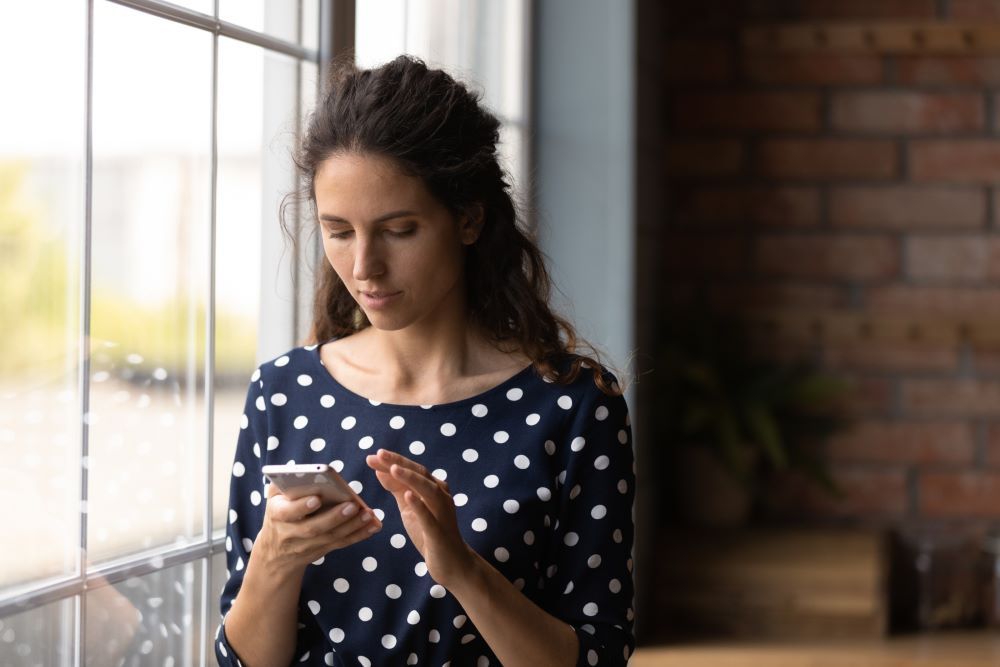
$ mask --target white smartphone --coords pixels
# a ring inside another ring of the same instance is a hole
[[[352,500],[363,509],[370,509],[367,505],[336,470],[328,464],[323,463],[302,464],[264,465],[262,471],[272,483],[276,484],[279,490],[290,499],[295,499],[310,495],[317,495],[321,500],[321,508]]]

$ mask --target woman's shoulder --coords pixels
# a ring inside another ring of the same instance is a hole
[[[290,348],[280,353],[266,358],[258,364],[253,374],[252,380],[261,380],[266,384],[278,381],[285,377],[297,377],[307,369],[311,369],[315,363],[311,356],[318,356],[317,349],[320,344],[309,344]]]

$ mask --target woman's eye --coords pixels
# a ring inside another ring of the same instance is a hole
[[[415,230],[414,228],[402,231],[394,231],[386,230],[388,234],[398,237],[410,236]],[[353,232],[347,231],[346,232],[334,233],[329,233],[328,237],[332,239],[343,239]]]

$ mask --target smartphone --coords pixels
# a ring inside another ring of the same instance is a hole
[[[317,495],[321,501],[320,509],[348,501],[356,502],[363,510],[370,508],[348,484],[340,474],[328,464],[323,463],[302,464],[264,465],[262,471],[272,483],[276,484],[279,490],[290,499],[295,499],[310,495]],[[375,517],[377,523],[379,518]]]

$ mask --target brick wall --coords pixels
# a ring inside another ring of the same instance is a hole
[[[663,111],[666,160],[660,284],[664,306],[674,306],[702,289],[718,307],[745,313],[749,322],[768,324],[760,338],[760,353],[785,358],[808,354],[852,381],[855,390],[845,406],[852,428],[826,443],[832,470],[850,497],[837,504],[790,481],[777,492],[798,515],[885,523],[940,519],[987,524],[1000,520],[1000,146],[1000,44],[976,46],[977,34],[959,32],[960,49],[934,41],[949,37],[940,30],[1000,25],[1000,0],[670,0],[663,25]],[[814,46],[791,50],[779,43],[753,41],[770,28],[809,28]],[[916,34],[911,45],[886,45],[888,25]],[[869,48],[855,48],[835,27],[849,24]]]

